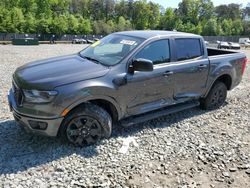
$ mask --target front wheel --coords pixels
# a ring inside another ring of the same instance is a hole
[[[218,108],[222,106],[224,103],[226,99],[227,95],[227,88],[225,84],[223,82],[217,81],[212,87],[207,96],[206,97],[206,98],[201,99],[201,108],[207,110],[213,110]]]
[[[96,143],[101,139],[110,137],[112,129],[112,121],[111,117],[107,111],[96,105],[88,103],[78,107],[65,117],[60,129],[60,135],[63,139],[68,141],[73,144],[79,146],[86,146],[91,145]]]

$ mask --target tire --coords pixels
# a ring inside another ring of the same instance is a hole
[[[207,98],[203,98],[200,100],[201,104],[201,108],[205,110],[213,110],[217,109],[223,105],[226,99],[227,95],[227,89],[226,85],[222,82],[218,81],[217,80],[214,84],[206,97]]]
[[[100,140],[104,138],[108,138],[111,136],[112,128],[112,119],[109,113],[102,108],[96,105],[89,103],[80,106],[75,109],[67,115],[61,125],[59,132],[59,136],[64,140],[68,141],[73,144],[77,146],[85,146],[92,145],[96,143]]]

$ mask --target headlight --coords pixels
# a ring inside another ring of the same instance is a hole
[[[23,90],[23,92],[25,99],[26,102],[37,103],[47,103],[52,101],[58,93],[57,91],[46,91],[30,90]]]

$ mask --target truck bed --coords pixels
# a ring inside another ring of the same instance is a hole
[[[223,67],[224,72],[229,71],[226,73],[232,76],[232,84],[230,89],[231,89],[238,85],[242,79],[242,75],[244,58],[246,58],[245,54],[239,51],[223,50],[212,48],[207,48],[209,63],[210,61],[210,68],[209,72],[208,83],[212,84],[215,76],[216,78],[216,71],[220,69],[220,67]]]
[[[208,54],[208,56],[214,56],[223,55],[230,54],[239,53],[237,52],[228,50],[224,50],[213,48],[207,48]]]

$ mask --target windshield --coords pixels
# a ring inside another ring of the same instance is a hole
[[[124,57],[143,41],[143,39],[123,35],[115,34],[111,34],[96,42],[91,45],[82,51],[80,52],[80,56],[96,62],[98,62],[107,66],[111,66],[116,64],[120,62]]]

